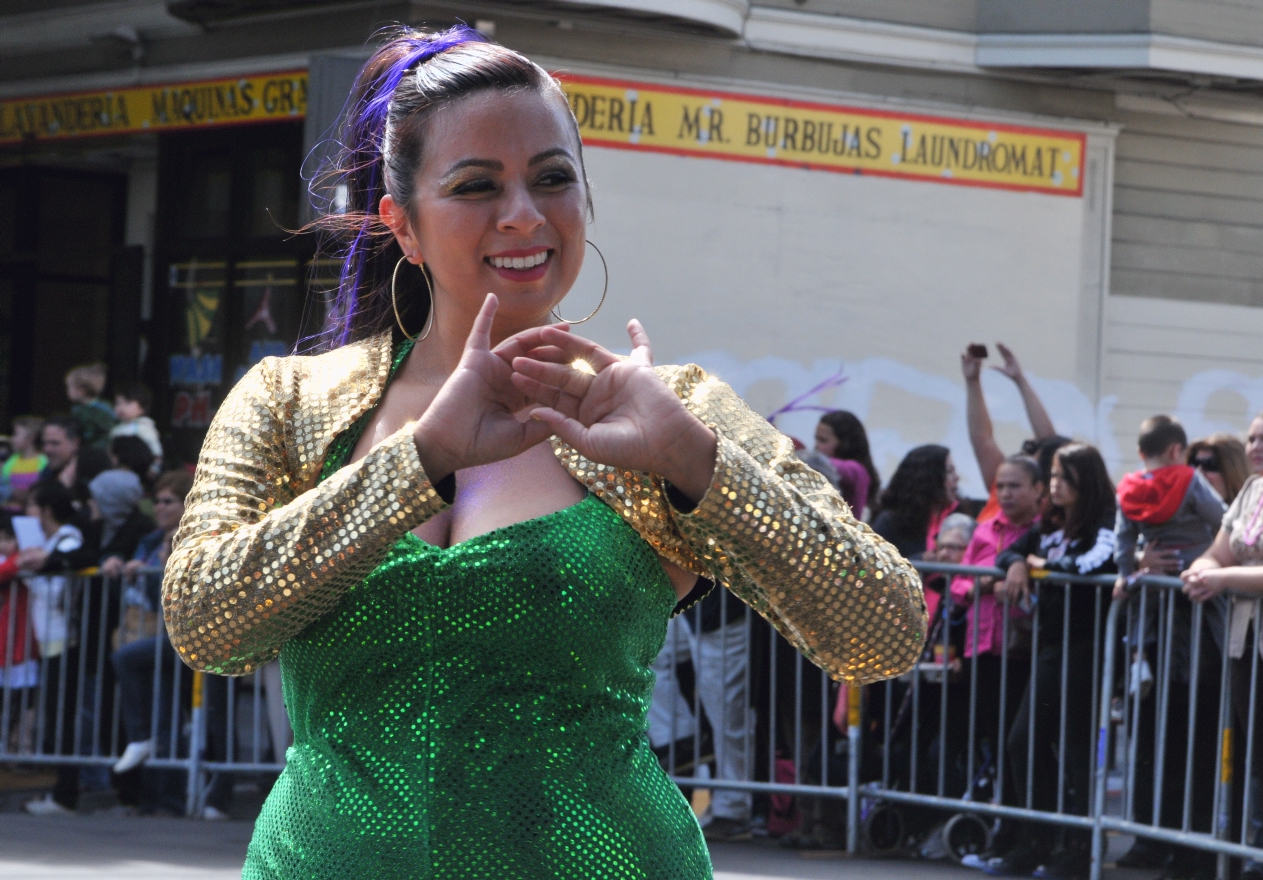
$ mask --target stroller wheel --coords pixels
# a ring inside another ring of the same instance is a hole
[[[906,824],[902,813],[895,805],[879,802],[869,810],[861,825],[861,831],[866,848],[871,852],[879,854],[888,854],[899,850],[904,845],[906,834]]]
[[[992,825],[982,818],[974,814],[962,813],[951,817],[942,829],[942,839],[951,858],[958,863],[967,855],[980,855],[990,851],[994,837]]]

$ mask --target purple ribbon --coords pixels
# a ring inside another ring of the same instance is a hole
[[[788,413],[809,411],[822,412],[830,412],[837,408],[804,404],[805,401],[825,391],[839,386],[848,381],[843,370],[839,371],[816,385],[804,393],[792,399],[788,403],[767,416],[768,422],[774,424],[777,418]]]

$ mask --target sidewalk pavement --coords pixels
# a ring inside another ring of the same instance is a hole
[[[133,880],[237,880],[253,823],[239,821],[197,822],[183,819],[122,817],[98,813],[68,817],[32,817],[15,814],[0,815],[0,876],[6,880],[108,880],[114,878]],[[857,880],[970,880],[984,875],[948,863],[854,858],[835,852],[795,852],[764,842],[744,844],[718,844],[711,847],[716,880],[816,880],[820,878],[853,878]],[[1107,880],[1151,880],[1156,872],[1134,872],[1107,870]]]

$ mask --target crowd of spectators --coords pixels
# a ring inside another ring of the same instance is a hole
[[[153,397],[144,385],[129,385],[116,392],[112,409],[101,398],[108,377],[100,364],[73,369],[65,378],[70,414],[47,419],[16,417],[0,476],[0,683],[9,729],[0,732],[12,753],[108,755],[117,743],[123,752],[110,771],[59,763],[52,792],[25,805],[35,815],[75,811],[83,788],[113,787],[124,810],[183,814],[185,790],[182,774],[145,767],[151,757],[169,757],[173,747],[186,749],[191,672],[178,662],[161,621],[160,578],[193,481],[192,470],[176,463],[164,463],[161,439],[148,413]],[[210,752],[222,758],[227,751],[226,680],[217,678],[204,686]],[[209,788],[203,813],[205,818],[225,818],[233,782],[225,775]]]
[[[1231,662],[1231,690],[1239,743],[1250,727],[1250,645],[1256,645],[1253,596],[1263,594],[1263,552],[1254,548],[1263,527],[1263,415],[1252,422],[1246,443],[1231,434],[1216,434],[1190,443],[1180,423],[1164,414],[1140,424],[1136,451],[1143,467],[1114,486],[1097,449],[1059,435],[1013,354],[1000,345],[1004,364],[996,369],[1016,383],[1035,435],[1009,456],[996,443],[980,382],[984,348],[972,345],[962,357],[971,444],[990,494],[985,502],[959,498],[952,457],[943,446],[922,446],[908,452],[883,492],[872,527],[910,557],[1000,570],[997,576],[926,577],[927,599],[935,623],[925,659],[939,659],[946,640],[958,698],[948,720],[946,761],[957,760],[968,746],[966,682],[976,682],[976,766],[994,769],[999,752],[1006,760],[1003,790],[991,794],[1002,803],[1086,815],[1089,808],[1093,701],[1088,698],[1103,637],[1102,623],[1109,601],[1130,603],[1132,626],[1123,639],[1128,658],[1128,687],[1144,688],[1135,732],[1137,764],[1131,777],[1138,820],[1180,828],[1185,797],[1192,799],[1192,830],[1209,832],[1213,808],[1220,671],[1225,651]],[[1089,873],[1089,835],[1039,823],[1005,822],[988,855],[965,860],[992,875],[1079,878]],[[1215,854],[1140,838],[1119,866],[1160,869],[1165,880],[1208,880],[1216,874]],[[1150,593],[1142,614],[1138,578],[1145,574],[1181,575],[1186,586],[1171,598],[1167,656],[1159,657],[1156,594]],[[1166,760],[1161,772],[1165,795],[1153,816],[1156,695],[1149,686],[1160,659],[1169,680],[1164,703]],[[1084,584],[1068,585],[1037,580],[1042,571],[1086,576],[1117,573],[1113,592]],[[926,760],[938,762],[936,723],[918,732]],[[1193,788],[1186,792],[1184,760],[1190,732],[1189,717],[1193,717]],[[958,778],[959,792],[979,797],[988,780]],[[1239,875],[1247,880],[1263,877],[1263,866],[1246,861]],[[1247,837],[1263,845],[1263,831],[1255,820]],[[1263,767],[1256,735],[1252,767]],[[1258,784],[1236,772],[1237,787]],[[937,718],[937,708],[928,706],[920,717]],[[1242,769],[1244,755],[1228,755]],[[1031,642],[1036,616],[1039,642]]]
[[[919,750],[895,740],[885,766],[919,752],[925,779],[935,779],[940,757],[949,764],[946,795],[992,798],[1007,804],[1086,815],[1089,809],[1093,703],[1089,698],[1104,635],[1103,618],[1111,601],[1131,603],[1134,625],[1122,638],[1131,676],[1151,681],[1158,661],[1156,595],[1140,615],[1138,579],[1143,574],[1182,575],[1186,587],[1172,598],[1165,712],[1179,723],[1166,724],[1165,796],[1159,816],[1144,815],[1152,799],[1156,696],[1147,689],[1140,709],[1133,783],[1139,819],[1180,828],[1190,701],[1194,719],[1193,829],[1210,831],[1222,651],[1231,659],[1233,704],[1241,743],[1249,723],[1253,596],[1263,589],[1263,445],[1263,414],[1252,423],[1247,441],[1222,433],[1191,442],[1173,417],[1158,415],[1140,425],[1137,446],[1141,469],[1114,485],[1098,449],[1060,435],[1014,354],[1000,344],[1001,366],[992,368],[1015,383],[1033,432],[1020,448],[1006,453],[996,440],[980,379],[987,349],[973,344],[961,357],[972,451],[988,491],[987,499],[961,498],[956,464],[946,446],[923,445],[909,451],[883,485],[861,420],[847,411],[826,412],[818,422],[811,450],[798,442],[800,458],[832,481],[854,513],[909,558],[994,569],[996,576],[925,575],[926,597],[933,624],[924,660],[951,670],[945,755],[939,756],[938,688],[922,688],[919,730],[905,718],[910,684],[896,683],[894,723]],[[727,692],[698,683],[699,707],[724,737],[709,744],[715,755],[751,748],[759,713],[768,711],[764,671],[744,638],[727,634],[723,669],[702,657],[686,620],[660,658],[650,738],[664,755],[668,724],[682,725],[676,736],[694,736],[693,706],[680,695],[676,665],[683,659],[735,686]],[[1090,835],[1036,822],[1004,822],[989,852],[965,861],[993,875],[1086,878]],[[1160,869],[1164,880],[1207,880],[1215,874],[1214,854],[1140,839],[1119,866]],[[750,831],[751,800],[744,795],[716,797],[703,818],[711,839],[729,839]],[[786,739],[793,726],[773,718],[774,753],[790,768],[785,778],[811,780],[803,765],[814,760]],[[716,760],[722,778],[775,778],[779,768]],[[867,729],[877,730],[890,689],[868,688],[863,699]],[[1116,576],[1115,588],[1044,581],[1043,572]],[[965,779],[970,685],[976,688],[975,780]],[[786,835],[802,845],[838,845],[825,825]],[[835,691],[834,725],[846,729],[848,688]],[[1240,868],[1244,880],[1263,879],[1263,867],[1247,862]],[[1252,766],[1263,769],[1261,713]],[[1194,640],[1196,604],[1206,637]],[[1255,845],[1263,844],[1263,823],[1252,824]],[[1192,642],[1201,642],[1199,663],[1192,663]],[[886,748],[881,736],[873,736],[869,750]],[[746,629],[739,604],[730,618]],[[995,779],[997,762],[1006,765],[1002,780]]]

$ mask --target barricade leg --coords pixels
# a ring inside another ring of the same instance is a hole
[[[1231,673],[1230,658],[1227,650],[1221,650],[1220,689],[1217,716],[1218,720],[1216,765],[1217,769],[1213,799],[1212,832],[1217,839],[1227,840],[1231,812],[1231,797],[1233,777],[1233,730],[1231,696]],[[1226,854],[1220,853],[1217,858],[1216,873],[1218,880],[1227,880],[1228,860]],[[1221,639],[1220,644],[1227,647]]]
[[[1245,735],[1242,751],[1244,758],[1244,771],[1242,775],[1241,844],[1259,847],[1263,844],[1263,825],[1257,817],[1259,789],[1258,773],[1263,765],[1260,747],[1261,729],[1259,714],[1263,703],[1257,698],[1260,681],[1260,650],[1263,646],[1260,624],[1263,620],[1263,600],[1255,600],[1253,610],[1252,637],[1246,639],[1245,646],[1249,658],[1235,661],[1237,665],[1234,676],[1234,704],[1239,724]],[[1263,874],[1263,863],[1252,859],[1242,868]]]
[[[1112,688],[1107,686],[1101,688],[1097,718],[1097,742],[1093,770],[1095,778],[1091,816],[1093,820],[1090,869],[1090,880],[1101,880],[1106,841],[1102,821],[1105,813],[1108,778],[1108,757],[1111,719],[1110,706]],[[1103,682],[1113,682],[1115,668],[1117,621],[1120,605],[1116,603],[1111,606],[1107,619],[1104,651],[1101,665]]]
[[[859,790],[862,740],[861,742],[862,692],[858,686],[851,686],[848,690],[848,788],[847,811],[847,833],[846,840],[847,852],[853,855],[858,852],[860,805]]]
[[[66,717],[77,710],[74,700],[77,693],[77,650],[70,650],[50,659],[45,666],[46,676],[42,679],[43,693],[43,712],[46,721],[42,746],[43,754],[51,756],[66,756],[74,754],[73,723]],[[77,809],[79,792],[78,767],[73,764],[57,764],[56,777],[52,797],[57,804],[71,810]]]
[[[210,674],[204,674],[202,684],[202,698],[205,722],[200,740],[204,746],[204,754],[214,762],[231,762],[231,744],[232,728],[228,720],[231,708],[228,701],[229,683],[234,680]],[[218,770],[199,795],[197,803],[200,810],[210,807],[227,814],[232,799],[234,775],[226,770]]]
[[[191,729],[187,767],[187,780],[185,814],[188,818],[200,814],[202,779],[202,745],[205,739],[204,679],[206,674],[196,671],[193,677],[192,692]]]

